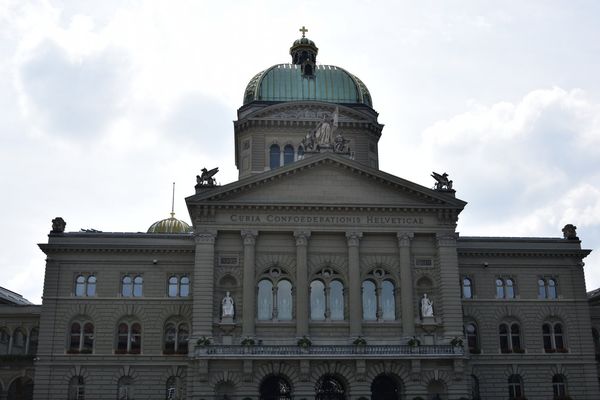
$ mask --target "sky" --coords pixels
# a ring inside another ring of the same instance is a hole
[[[448,172],[460,199],[469,202],[459,219],[458,230],[462,236],[515,236],[562,237],[561,228],[568,223],[576,224],[583,248],[595,250],[585,259],[586,289],[600,288],[600,27],[599,1],[354,1],[111,1],[50,1],[0,0],[0,206],[3,222],[0,231],[0,284],[40,304],[46,258],[36,244],[46,242],[52,219],[61,215],[67,223],[67,231],[94,229],[117,232],[145,232],[154,221],[170,216],[172,182],[176,182],[175,215],[189,222],[184,197],[194,194],[195,177],[203,167],[219,167],[218,181],[223,184],[237,180],[233,144],[233,125],[247,82],[257,73],[273,64],[290,62],[289,49],[304,24],[319,48],[317,63],[339,65],[357,76],[369,87],[380,122],[386,125],[379,146],[381,170],[432,188],[431,171]]]

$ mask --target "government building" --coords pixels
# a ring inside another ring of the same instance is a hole
[[[63,218],[54,218],[47,243],[39,245],[47,257],[42,309],[27,304],[0,307],[0,354],[14,364],[16,355],[36,355],[16,366],[7,361],[0,370],[0,399],[284,400],[401,400],[499,400],[600,399],[597,361],[600,321],[600,294],[586,295],[583,260],[591,251],[582,248],[574,226],[557,227],[557,237],[467,237],[457,235],[458,217],[467,203],[456,197],[452,179],[442,171],[432,174],[432,182],[414,183],[379,170],[378,143],[383,130],[366,84],[343,68],[317,63],[318,47],[303,34],[290,48],[291,62],[271,66],[250,78],[234,123],[235,160],[240,179],[225,185],[216,185],[214,165],[197,172],[197,183],[186,200],[191,226],[173,216],[155,223],[145,233],[69,232]]]

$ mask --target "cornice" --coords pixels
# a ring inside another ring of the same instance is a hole
[[[57,253],[119,253],[160,254],[193,254],[195,250],[194,245],[190,243],[190,246],[176,246],[154,245],[150,246],[130,245],[104,245],[72,244],[63,243],[59,244],[39,244],[40,249],[46,254]]]
[[[579,257],[585,257],[591,253],[591,250],[563,249],[491,249],[467,249],[463,248],[457,250],[458,256],[468,257],[491,256],[507,256],[538,257],[542,256],[549,257],[570,257],[574,256]]]

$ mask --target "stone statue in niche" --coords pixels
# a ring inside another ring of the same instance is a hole
[[[51,232],[54,233],[64,233],[66,225],[66,223],[63,218],[59,217],[57,217],[52,220],[52,228]]]
[[[234,316],[234,301],[232,297],[231,298],[230,293],[231,292],[227,291],[225,296],[222,301],[222,318],[233,318]]]
[[[422,298],[421,301],[421,311],[422,317],[432,317],[434,316],[433,311],[433,304],[432,300],[428,298],[426,293],[424,293]]]

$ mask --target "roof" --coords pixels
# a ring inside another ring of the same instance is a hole
[[[4,304],[25,305],[34,305],[32,303],[19,294],[2,287],[0,287],[0,304]]]
[[[277,64],[255,75],[247,85],[244,97],[244,104],[256,101],[268,101],[279,102],[313,100],[344,104],[362,104],[372,107],[371,96],[367,87],[360,79],[339,67],[331,65],[317,65],[314,74],[309,77],[302,75],[301,65],[292,64]]]

